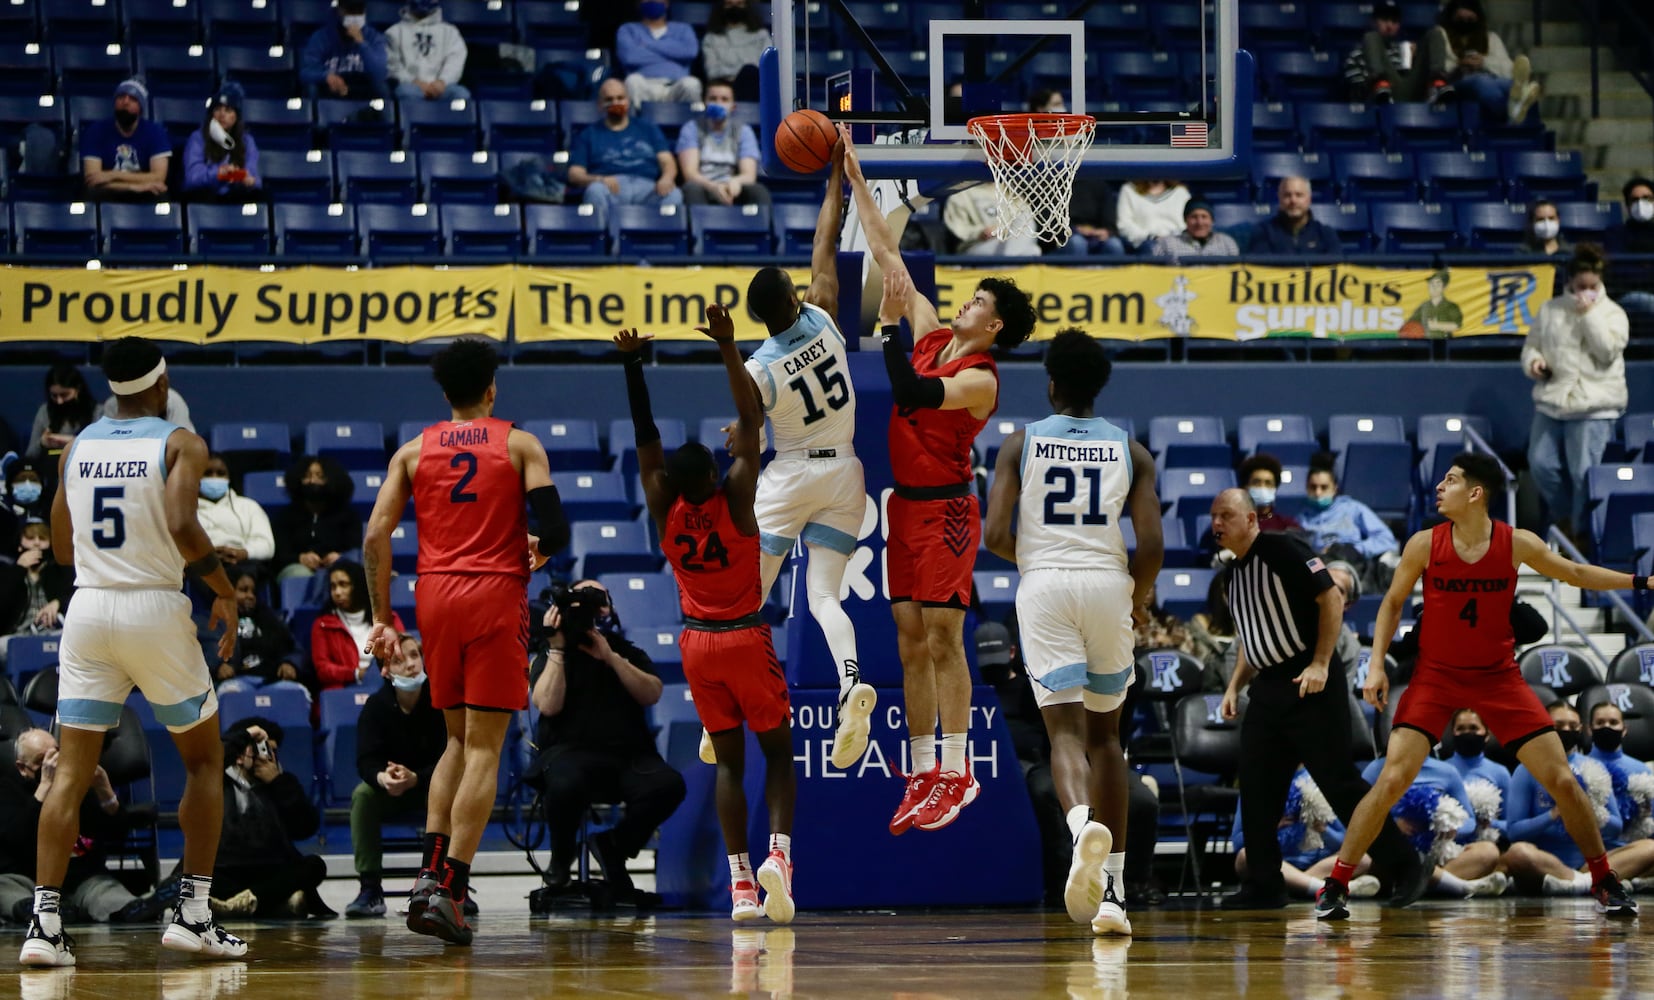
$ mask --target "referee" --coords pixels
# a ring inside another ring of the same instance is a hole
[[[1240,690],[1250,682],[1250,703],[1241,728],[1241,823],[1248,851],[1248,874],[1239,892],[1222,900],[1229,909],[1281,908],[1287,903],[1277,831],[1296,769],[1302,763],[1339,817],[1347,823],[1368,788],[1353,763],[1349,682],[1333,656],[1342,623],[1343,597],[1323,563],[1306,544],[1286,534],[1260,532],[1255,505],[1243,489],[1227,489],[1214,500],[1211,510],[1213,534],[1218,544],[1235,555],[1226,599],[1236,626],[1237,664],[1221,705],[1225,719],[1237,717]],[[1416,900],[1430,872],[1389,819],[1369,852],[1378,866],[1392,877],[1392,897]]]

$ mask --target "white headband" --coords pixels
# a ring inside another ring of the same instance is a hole
[[[166,363],[163,357],[155,367],[145,374],[134,379],[126,381],[109,380],[110,390],[116,395],[129,396],[138,394],[154,386],[166,371]]]

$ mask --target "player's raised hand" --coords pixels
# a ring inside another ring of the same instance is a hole
[[[699,332],[716,342],[734,341],[734,330],[733,321],[726,307],[716,304],[712,304],[707,307],[706,313],[708,325],[694,328]]]
[[[1381,663],[1374,663],[1368,672],[1367,679],[1362,689],[1363,698],[1369,704],[1381,712],[1385,709],[1390,685],[1386,672]]]
[[[387,665],[401,662],[402,656],[400,636],[395,627],[387,623],[375,622],[372,628],[364,651],[375,657],[383,664]]]
[[[219,639],[217,648],[220,660],[225,661],[232,659],[234,654],[238,629],[239,611],[235,596],[216,596],[213,601],[208,624],[209,631],[223,625],[224,633]]]
[[[892,268],[883,273],[883,293],[878,312],[880,325],[887,325],[897,323],[905,313],[913,290],[912,280],[904,268]]]
[[[859,157],[847,126],[839,125],[839,132],[840,138],[834,149],[834,154],[841,157],[845,176],[854,182],[866,183],[859,162]]]
[[[635,353],[641,350],[644,344],[653,339],[653,335],[641,335],[635,328],[630,330],[621,329],[612,340],[619,350],[624,353]]]

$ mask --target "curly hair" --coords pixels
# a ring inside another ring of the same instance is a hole
[[[1050,343],[1045,356],[1044,367],[1054,387],[1055,394],[1065,406],[1090,406],[1109,380],[1113,366],[1101,345],[1086,332],[1076,327],[1068,327],[1059,331]]]
[[[980,281],[976,290],[988,292],[994,296],[994,312],[1003,324],[995,339],[995,345],[1003,350],[1011,350],[1025,342],[1032,334],[1037,319],[1029,295],[1017,286],[1014,280],[1009,278],[989,277]]]

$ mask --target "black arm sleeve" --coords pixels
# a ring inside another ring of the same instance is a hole
[[[640,354],[632,355],[624,365],[630,414],[634,426],[636,447],[640,448],[659,441],[661,436],[654,422]]]
[[[940,408],[944,400],[945,389],[940,378],[918,376],[901,342],[898,326],[890,325],[882,328],[883,356],[892,387],[893,401],[899,406],[909,408]]]
[[[538,547],[541,554],[550,557],[568,545],[571,535],[569,524],[560,502],[560,496],[554,484],[530,490],[526,497],[535,518],[536,533],[539,539]]]

